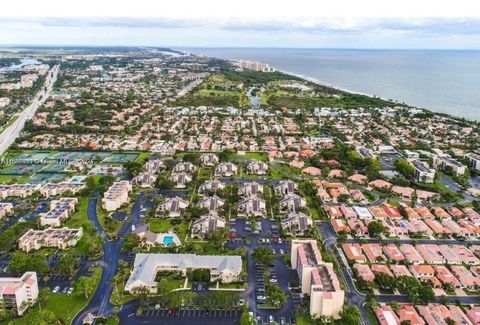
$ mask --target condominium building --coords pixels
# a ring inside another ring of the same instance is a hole
[[[62,250],[76,245],[83,235],[83,229],[81,228],[76,229],[64,228],[58,229],[48,228],[44,230],[39,230],[29,229],[19,240],[19,249],[20,249],[27,253],[33,250],[37,250],[43,247],[55,247]]]
[[[462,175],[464,174],[466,170],[466,166],[451,157],[452,156],[446,155],[438,155],[434,157],[433,161],[433,165],[436,169],[441,170],[445,170],[446,168],[450,168],[454,173],[458,175]]]
[[[145,288],[152,293],[157,293],[157,282],[155,281],[157,273],[161,271],[178,272],[185,276],[187,275],[187,271],[198,269],[209,269],[210,273],[211,281],[220,281],[224,283],[229,283],[239,281],[242,270],[242,260],[240,256],[201,256],[193,254],[136,254],[133,270],[125,286],[125,291],[134,292],[141,288]]]
[[[13,204],[11,203],[0,203],[0,218],[2,218],[8,215],[14,214],[13,213]]]
[[[113,185],[104,193],[104,197],[102,199],[102,208],[107,211],[114,211],[120,208],[124,204],[129,202],[129,194],[132,190],[132,184],[128,181],[118,181],[113,183]]]
[[[333,268],[333,264],[323,262],[316,241],[312,239],[304,240],[293,240],[291,246],[291,266],[297,271],[300,281],[302,293],[310,295],[310,314],[313,318],[324,316],[331,316],[335,318],[340,318],[340,313],[344,304],[345,292],[341,288],[338,278]]]
[[[29,306],[33,305],[37,300],[39,291],[38,286],[37,276],[35,272],[26,272],[20,277],[0,277],[0,299],[5,309],[11,310],[13,309],[18,316],[21,316]]]
[[[428,183],[432,183],[434,182],[435,174],[435,169],[429,168],[429,166],[425,163],[419,160],[414,160],[410,161],[411,166],[415,169],[414,176],[415,181],[419,182]]]
[[[67,219],[75,210],[75,206],[78,202],[78,198],[62,198],[57,200],[52,200],[50,203],[50,209],[48,212],[40,214],[40,222],[42,226],[61,227],[61,221]]]
[[[471,153],[467,154],[466,157],[467,158],[469,162],[469,166],[470,166],[472,170],[479,171],[480,171],[480,154],[471,152],[473,153]]]

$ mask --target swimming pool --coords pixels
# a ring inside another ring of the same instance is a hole
[[[169,246],[172,242],[173,244],[173,236],[165,236],[163,239],[163,245],[165,246]]]

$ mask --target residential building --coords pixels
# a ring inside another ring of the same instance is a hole
[[[281,211],[283,212],[296,211],[301,208],[306,207],[306,200],[298,195],[296,194],[288,194],[283,197],[279,202],[279,206]]]
[[[176,173],[171,175],[170,178],[174,183],[175,181],[175,188],[180,189],[186,188],[188,183],[190,183],[192,180],[192,176],[189,174],[182,172],[178,173]]]
[[[435,174],[435,169],[429,168],[430,167],[426,163],[419,160],[414,160],[410,161],[411,166],[415,169],[414,176],[415,181],[419,182],[428,183],[432,183],[434,182]]]
[[[159,204],[157,209],[160,213],[172,218],[176,218],[181,217],[182,213],[183,210],[189,205],[188,201],[182,198],[178,197],[172,197],[174,198],[169,198],[167,199],[163,202]]]
[[[466,166],[454,159],[448,155],[436,155],[433,160],[433,167],[439,170],[444,170],[448,168],[454,173],[458,175],[462,175],[464,174],[466,170]]]
[[[256,196],[260,194],[263,194],[264,189],[262,185],[256,182],[247,182],[249,183],[244,183],[239,189],[239,194],[243,196]]]
[[[114,211],[120,208],[124,204],[129,202],[129,194],[132,190],[132,186],[130,181],[118,181],[114,182],[112,186],[104,193],[102,200],[102,208],[107,211]]]
[[[13,204],[11,203],[0,203],[0,218],[2,218],[9,215],[13,214]]]
[[[204,194],[212,192],[214,193],[225,188],[225,184],[222,182],[218,180],[209,180],[199,186],[199,193]]]
[[[158,272],[163,271],[178,272],[185,276],[187,275],[187,271],[198,269],[210,269],[211,282],[219,281],[225,283],[229,283],[239,281],[242,270],[242,260],[240,256],[201,256],[193,254],[142,254],[136,254],[134,264],[133,270],[125,286],[125,291],[131,292],[135,292],[142,288],[146,288],[151,293],[157,293],[157,283],[155,279]]]
[[[314,318],[325,316],[330,316],[334,318],[340,318],[340,313],[344,304],[345,293],[341,288],[338,278],[334,271],[332,263],[326,263],[322,261],[321,254],[317,245],[316,240],[308,239],[306,240],[292,240],[291,247],[291,260],[292,268],[297,271],[300,281],[302,293],[310,295],[310,315]]]
[[[199,238],[203,239],[209,233],[221,229],[225,228],[226,222],[225,220],[216,215],[207,215],[200,217],[200,219],[193,221],[192,228],[191,232],[192,238]]]
[[[19,316],[23,315],[27,308],[35,303],[38,297],[38,293],[39,293],[37,276],[35,272],[25,272],[21,277],[0,277],[0,300],[2,304],[2,308],[9,310],[13,310],[15,314]]]
[[[247,165],[246,169],[249,174],[260,175],[266,175],[268,171],[268,165],[265,163],[261,161],[252,161]]]
[[[44,230],[37,230],[31,229],[19,238],[19,248],[27,253],[33,250],[37,250],[43,247],[55,247],[61,250],[63,250],[76,245],[83,235],[83,228],[74,229],[66,228],[59,228],[61,229],[48,228]]]
[[[294,182],[290,180],[285,180],[287,181],[280,181],[280,183],[274,187],[274,192],[275,190],[276,195],[282,196],[290,194],[294,194],[296,189],[297,189],[297,184]]]
[[[235,175],[237,172],[238,168],[235,164],[230,162],[225,162],[227,163],[222,163],[218,165],[215,169],[215,176],[231,177]]]
[[[61,226],[61,222],[69,217],[73,213],[75,212],[75,207],[78,202],[78,198],[61,198],[57,200],[52,200],[50,203],[50,210],[45,213],[40,213],[40,223],[42,226],[59,227]]]
[[[200,160],[203,166],[207,166],[210,167],[214,166],[219,163],[219,159],[215,154],[209,153],[205,153],[207,154],[203,154],[200,158]]]
[[[260,198],[251,196],[245,199],[239,203],[238,208],[238,215],[241,216],[266,216],[267,212],[266,209],[266,205],[264,200]]]
[[[281,221],[282,228],[286,230],[288,234],[297,235],[301,235],[311,228],[313,224],[312,218],[301,212],[289,212]]]

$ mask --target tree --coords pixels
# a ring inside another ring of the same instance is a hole
[[[78,258],[75,258],[69,255],[65,255],[61,256],[59,261],[55,268],[56,271],[61,274],[65,274],[71,276],[75,273],[77,263],[79,262]]]
[[[284,305],[286,302],[286,293],[279,287],[275,285],[267,284],[266,289],[266,294],[267,296],[270,300],[273,305],[278,307],[279,306]]]
[[[137,234],[133,233],[130,233],[125,237],[123,249],[126,251],[131,251],[135,248],[140,244],[140,238]]]
[[[357,307],[353,305],[344,305],[343,309],[341,313],[341,320],[339,320],[338,324],[346,324],[344,325],[353,324],[360,324],[361,322],[361,316],[359,311]]]
[[[270,250],[266,248],[262,247],[257,247],[259,248],[255,248],[251,255],[254,261],[265,264],[265,265],[270,263],[272,259],[272,256]]]
[[[9,267],[9,271],[15,274],[21,274],[28,271],[33,271],[39,274],[44,274],[49,271],[49,267],[46,258],[40,255],[36,254],[30,254],[28,255],[22,252],[16,252],[13,256],[10,262]]]
[[[30,319],[29,324],[42,325],[49,325],[56,324],[57,322],[57,318],[56,318],[54,313],[48,310],[43,309],[45,310],[37,310],[33,311]]]
[[[131,176],[137,176],[142,170],[142,164],[138,162],[133,161],[129,161],[123,164],[124,167],[128,172]]]
[[[456,324],[454,320],[449,317],[445,318],[445,321],[447,325],[454,325]]]
[[[94,291],[96,287],[96,282],[94,277],[81,276],[76,282],[74,286],[75,287],[75,291],[80,294],[83,294],[86,299],[90,297],[90,296]]]
[[[375,221],[371,221],[368,225],[368,232],[371,238],[372,237],[377,237],[384,233],[385,231],[385,227],[381,222],[374,220]]]

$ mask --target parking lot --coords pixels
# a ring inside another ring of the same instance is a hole
[[[233,324],[238,324],[240,318],[241,312],[240,310],[227,310],[217,309],[203,310],[191,308],[185,308],[173,310],[173,309],[156,308],[144,309],[143,312],[140,316],[129,315],[129,318],[141,319],[138,323],[147,324]],[[127,320],[127,323],[136,323],[138,322],[132,319],[132,321]]]

